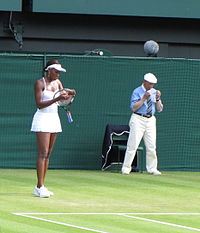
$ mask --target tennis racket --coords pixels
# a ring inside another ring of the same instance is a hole
[[[67,93],[65,94],[70,94],[68,99],[66,100],[60,100],[56,102],[58,106],[63,108],[64,109],[67,116],[67,119],[70,124],[71,122],[72,124],[73,120],[70,109],[70,105],[71,105],[74,99],[75,95],[71,95],[70,92],[72,92],[72,90],[68,88],[64,88],[59,90],[54,94],[54,97],[52,98],[56,98],[62,94]]]

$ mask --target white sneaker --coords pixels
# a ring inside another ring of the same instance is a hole
[[[39,188],[37,187],[35,187],[34,190],[33,194],[37,197],[46,198],[50,197],[50,194],[48,190],[43,186]]]
[[[153,175],[161,175],[162,173],[156,169],[157,170],[153,170],[150,172],[149,173]]]
[[[45,186],[43,186],[44,190],[45,188],[47,192],[48,191],[51,197],[52,196],[55,194],[53,192],[48,190]]]
[[[40,196],[39,189],[36,185],[33,192],[33,194],[37,197],[39,197]]]
[[[130,173],[131,169],[130,167],[130,169],[126,167],[122,167],[122,170],[121,171],[123,175],[128,175]]]

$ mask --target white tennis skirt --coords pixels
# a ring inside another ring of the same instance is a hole
[[[39,112],[37,111],[34,115],[32,122],[31,131],[36,132],[44,132],[55,133],[62,132],[62,129],[59,116],[57,112],[53,113],[49,113]]]

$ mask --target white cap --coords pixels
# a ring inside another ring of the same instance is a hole
[[[157,83],[157,79],[155,75],[151,73],[148,73],[144,75],[144,80],[150,83],[156,84]]]
[[[62,68],[61,65],[62,64],[53,64],[49,66],[44,70],[46,71],[50,69],[56,69],[58,71],[66,72],[66,69]]]

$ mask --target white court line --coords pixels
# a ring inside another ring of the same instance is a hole
[[[26,212],[28,213],[23,212],[25,213],[14,213],[12,214],[19,215],[121,215],[122,214],[127,215],[125,214],[130,215],[130,214],[133,215],[200,215],[200,213],[157,213],[159,212],[155,213],[140,213],[142,212],[138,213],[118,213],[120,212],[116,213],[82,213],[84,212],[78,213],[53,213],[45,212],[47,213],[43,212],[41,213],[37,212],[39,213],[34,212],[30,213],[32,212]]]
[[[200,229],[198,228],[189,227],[181,225],[169,223],[167,222],[159,221],[146,218],[139,217],[133,216],[131,216],[127,214],[119,214],[119,215],[135,219],[140,220],[148,221],[150,222],[157,223],[170,226],[181,228],[187,229],[191,230],[198,231],[200,232]]]
[[[54,221],[46,219],[33,216],[31,216],[26,214],[20,213],[22,214],[18,213],[14,213],[14,214],[25,217],[34,219],[41,220],[47,222],[53,223],[66,226],[80,229],[94,232],[101,233],[107,233],[109,232],[105,232],[97,230],[91,228],[87,228],[75,225],[64,223],[56,221]]]
[[[141,220],[156,223],[170,226],[187,229],[191,230],[198,231],[200,232],[200,229],[198,228],[189,227],[181,225],[171,223],[160,221],[154,220],[147,218],[140,217],[134,216],[129,216],[132,215],[200,215],[200,213],[13,213],[13,214],[29,218],[31,218],[48,222],[57,224],[71,227],[85,230],[94,232],[103,233],[109,233],[89,228],[82,227],[74,225],[64,223],[41,218],[34,216],[29,216],[32,215],[115,215],[127,217],[139,220]]]

